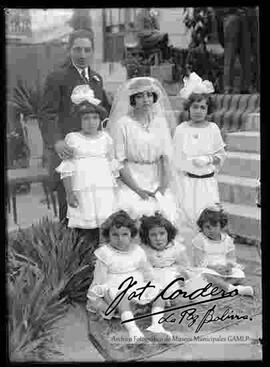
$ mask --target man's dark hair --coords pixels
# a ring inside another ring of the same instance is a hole
[[[68,44],[68,50],[70,50],[74,43],[75,39],[80,38],[86,38],[90,40],[92,44],[93,49],[94,47],[94,33],[89,30],[83,29],[79,29],[74,31],[69,35]]]

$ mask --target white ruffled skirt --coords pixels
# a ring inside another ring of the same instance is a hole
[[[163,289],[169,285],[170,283],[178,277],[180,277],[179,271],[177,270],[176,266],[172,266],[168,267],[162,267],[164,268],[155,267],[153,268],[154,276],[154,281],[161,285]],[[172,293],[178,289],[180,288],[182,282],[175,282],[173,285],[168,288],[168,293]]]
[[[156,211],[160,211],[164,215],[170,220],[175,223],[179,217],[179,213],[175,198],[170,189],[167,189],[164,195],[157,193],[155,198],[150,197],[148,200],[143,200],[140,196],[121,181],[119,179],[118,187],[116,192],[117,200],[117,209],[127,211],[132,218],[137,219],[144,215],[153,215]],[[157,163],[149,164],[134,163],[130,162],[128,164],[132,177],[136,181],[140,188],[153,192],[159,187],[159,173]]]
[[[114,188],[106,187],[108,188],[98,188],[92,187],[92,189],[76,191],[76,195],[78,199],[79,204],[77,208],[73,208],[69,206],[67,212],[68,223],[68,227],[75,228],[85,228],[87,229],[100,227],[101,224],[114,212],[115,206],[115,201]]]
[[[106,283],[101,286],[99,285],[95,285],[92,287],[90,287],[91,293],[99,297],[103,297],[108,293],[111,299],[114,299],[118,293],[122,291],[128,286],[129,282],[128,280],[122,287],[119,291],[120,284],[125,281],[129,277],[133,277],[134,281],[137,281],[137,284],[129,289],[126,294],[126,298],[132,293],[134,292],[136,288],[142,287],[148,283],[145,282],[141,271],[132,271],[134,272],[124,273],[110,274],[109,279]],[[155,288],[147,288],[143,293],[139,300],[138,297],[132,299],[137,303],[142,304],[146,304],[152,301],[158,293],[160,286],[154,282]]]
[[[108,281],[104,284],[100,285],[96,284],[90,287],[87,294],[87,310],[91,312],[95,312],[100,311],[103,317],[110,319],[111,317],[115,317],[118,313],[116,308],[109,316],[105,315],[104,310],[99,310],[99,302],[102,298],[109,308],[109,304],[114,300],[118,293],[122,292],[128,285],[130,281],[128,281],[119,289],[122,282],[131,276],[137,281],[137,284],[127,291],[126,295],[124,296],[126,300],[136,289],[144,286],[148,283],[144,281],[142,273],[139,271],[132,271],[134,272],[124,273],[110,274]],[[134,302],[138,304],[143,305],[150,303],[160,292],[161,286],[154,281],[155,288],[147,288],[140,297],[131,297],[130,301]]]
[[[243,266],[239,264],[238,264],[232,268],[230,273],[228,274],[222,274],[212,269],[208,268],[202,268],[204,267],[198,268],[198,271],[200,271],[202,275],[205,274],[209,274],[221,277],[225,279],[228,278],[232,278],[241,279],[245,278],[245,275],[243,270]]]
[[[217,180],[215,176],[208,178],[192,178],[187,176],[183,174],[180,174],[178,179],[182,192],[181,199],[181,203],[184,210],[186,214],[190,220],[196,228],[196,222],[201,212],[206,206],[214,204],[220,202],[218,186]]]
[[[90,156],[71,160],[63,161],[56,169],[60,174],[62,178],[71,176],[72,182],[72,187],[75,192],[79,205],[75,208],[68,206],[67,214],[68,222],[68,227],[75,228],[82,228],[89,229],[99,227],[115,210],[115,181],[110,164],[105,157],[95,157]]]

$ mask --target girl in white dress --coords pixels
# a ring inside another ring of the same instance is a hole
[[[106,319],[119,315],[123,322],[134,317],[133,313],[130,306],[132,302],[143,304],[151,303],[158,294],[160,290],[160,286],[156,283],[152,283],[156,288],[147,288],[139,298],[128,300],[128,296],[136,289],[145,285],[147,281],[153,281],[152,267],[147,260],[145,252],[139,245],[134,242],[134,238],[137,233],[137,229],[135,221],[124,211],[119,211],[109,217],[102,227],[102,233],[105,239],[108,239],[108,243],[101,246],[95,252],[96,262],[93,281],[89,288],[87,295],[87,311],[97,313]],[[152,313],[160,312],[160,314],[152,316],[152,325],[147,329],[153,332],[164,333],[170,336],[172,335],[157,322],[163,316],[164,302],[160,297],[152,304]],[[108,308],[119,292],[127,287],[118,288],[130,276],[138,283],[130,289],[129,289],[125,297],[120,301],[115,310],[109,313]],[[144,336],[134,321],[131,321],[124,324],[131,338],[136,342],[136,339]]]
[[[96,243],[98,245],[99,227],[114,210],[115,198],[114,190],[116,185],[114,175],[116,171],[117,163],[114,159],[113,142],[110,136],[105,132],[100,129],[101,122],[106,115],[106,111],[99,105],[99,100],[96,99],[88,92],[81,91],[75,88],[71,97],[74,104],[75,112],[79,114],[81,119],[81,130],[67,134],[65,138],[67,145],[73,149],[73,159],[64,160],[56,169],[60,174],[63,180],[67,196],[68,209],[67,214],[69,228],[76,228],[79,233],[86,235],[92,231],[96,233]]]
[[[169,289],[169,293],[171,294],[177,290],[181,289],[190,293],[197,289],[205,287],[207,284],[206,280],[201,276],[201,272],[193,268],[186,253],[185,246],[181,243],[182,239],[177,236],[177,231],[176,227],[159,213],[157,213],[153,216],[143,216],[141,219],[140,231],[141,245],[145,252],[149,261],[153,268],[155,282],[159,283],[163,289],[169,285],[175,278],[183,277],[184,281],[175,282]],[[166,303],[170,306],[173,302],[167,299]],[[205,296],[203,300],[210,298]]]
[[[147,77],[129,79],[117,92],[109,118],[108,129],[114,141],[116,159],[123,165],[121,169],[117,199],[119,209],[125,210],[134,218],[138,218],[142,215],[150,215],[159,210],[174,222],[179,221],[180,211],[176,204],[176,200],[174,196],[171,160],[172,162],[172,134],[176,125],[175,118],[166,93],[161,85],[157,80]]]
[[[235,246],[232,239],[224,230],[228,220],[226,215],[220,206],[216,205],[205,208],[200,215],[197,224],[200,229],[200,233],[193,239],[192,244],[194,266],[198,267],[207,281],[229,292],[237,288],[239,295],[253,296],[253,287],[240,285],[245,277],[243,270],[243,266],[237,263],[235,250]]]
[[[206,120],[209,104],[209,93],[214,91],[212,83],[206,81],[202,82],[200,77],[191,80],[193,81],[184,88],[183,94],[187,99],[187,108],[190,114],[190,120],[184,122],[177,126],[174,137],[174,158],[175,164],[178,174],[178,183],[180,187],[179,191],[181,195],[180,201],[185,211],[189,217],[195,229],[196,227],[196,221],[200,212],[205,206],[220,202],[219,196],[218,185],[216,177],[219,170],[224,162],[226,155],[224,148],[225,144],[222,138],[219,127],[214,123]]]

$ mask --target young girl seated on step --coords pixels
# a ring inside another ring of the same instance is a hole
[[[100,314],[103,318],[110,318],[118,313],[122,321],[134,318],[131,308],[131,302],[142,304],[150,303],[159,294],[160,288],[155,282],[155,288],[147,288],[140,298],[129,300],[127,296],[136,289],[143,286],[149,281],[153,281],[153,275],[151,266],[148,262],[144,250],[133,241],[137,233],[136,223],[125,211],[118,211],[109,217],[102,227],[102,235],[109,241],[95,251],[96,260],[93,281],[89,288],[87,296],[87,311]],[[152,313],[161,312],[160,314],[152,316],[152,324],[147,330],[159,333],[164,333],[171,337],[171,334],[162,327],[158,322],[163,315],[164,306],[164,302],[160,297],[152,304]],[[122,292],[118,288],[124,280],[132,276],[138,283],[129,290],[127,294],[117,306],[116,310],[111,313],[106,315],[106,311],[119,292]],[[134,320],[123,324],[131,338],[144,336]]]
[[[184,281],[175,282],[169,289],[169,294],[171,294],[178,289],[191,293],[197,289],[205,287],[207,283],[196,269],[192,268],[184,246],[181,242],[181,238],[177,234],[177,229],[169,220],[159,213],[157,213],[153,216],[145,216],[141,217],[140,235],[142,246],[146,253],[148,261],[152,264],[155,282],[159,283],[163,289],[169,285],[173,281],[177,278],[183,277]],[[170,305],[175,302],[168,300],[166,304]],[[205,300],[209,298],[208,296],[202,298]],[[180,295],[175,301],[182,297]],[[187,298],[184,302],[188,302]]]
[[[199,268],[202,274],[208,282],[226,291],[230,292],[236,289],[240,295],[249,296],[253,296],[253,288],[250,286],[246,286],[240,285],[246,277],[243,271],[243,266],[237,263],[234,241],[224,230],[227,224],[228,220],[227,216],[219,204],[214,206],[209,206],[202,211],[197,222],[200,232],[192,241],[194,265]]]

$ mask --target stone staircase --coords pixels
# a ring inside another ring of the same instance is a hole
[[[232,234],[251,240],[260,241],[261,237],[261,210],[256,205],[256,191],[257,179],[260,175],[260,114],[251,114],[246,131],[228,133],[226,141],[227,145],[227,158],[218,176],[218,180],[221,200],[225,209],[229,214],[229,229]]]

